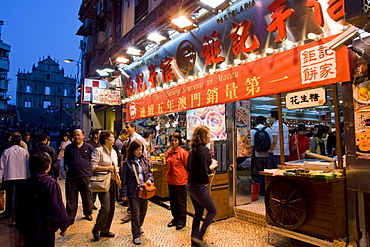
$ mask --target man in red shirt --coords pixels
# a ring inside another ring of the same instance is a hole
[[[288,159],[291,160],[297,160],[302,159],[306,156],[305,155],[306,150],[309,150],[310,145],[310,141],[308,137],[304,135],[306,134],[306,128],[304,124],[299,124],[298,127],[298,133],[291,137],[289,145],[290,149],[290,154]]]

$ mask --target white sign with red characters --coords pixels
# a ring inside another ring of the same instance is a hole
[[[336,78],[337,74],[336,55],[335,51],[331,50],[324,44],[305,49],[300,52],[301,72],[302,84],[308,84],[314,82],[324,81],[324,80]]]
[[[135,119],[136,118],[137,110],[136,104],[133,102],[131,102],[129,106],[129,112],[131,119]]]

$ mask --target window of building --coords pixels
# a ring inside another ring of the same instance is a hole
[[[38,86],[36,85],[34,85],[34,90],[37,91],[38,90]]]
[[[29,101],[25,101],[24,103],[24,107],[29,108],[31,107],[31,102]]]
[[[26,93],[31,93],[31,88],[32,87],[28,86],[26,88]]]
[[[50,87],[45,87],[45,95],[50,95]]]
[[[148,0],[135,0],[135,19],[134,21],[135,25],[141,20],[148,14]]]
[[[59,85],[58,89],[58,93],[62,92],[61,91],[61,87]]]
[[[64,89],[64,96],[68,96],[68,94],[67,89]]]
[[[47,107],[51,106],[51,101],[43,101],[43,108],[49,108]]]
[[[47,74],[46,76],[46,80],[50,80],[51,77],[50,74]]]

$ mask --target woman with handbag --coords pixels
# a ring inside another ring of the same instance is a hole
[[[149,162],[147,158],[143,156],[144,147],[142,142],[138,140],[135,140],[130,143],[126,153],[127,157],[124,163],[123,168],[121,195],[122,200],[128,200],[131,211],[131,224],[133,239],[133,243],[137,245],[141,245],[140,235],[145,232],[140,228],[142,227],[147,210],[148,204],[148,199],[144,199],[139,197],[139,190],[143,190],[143,185],[153,186],[154,180],[153,173],[150,166]]]
[[[96,174],[98,173],[99,175],[106,174],[105,179],[108,179],[108,185],[104,188],[104,192],[97,192],[97,194],[101,203],[101,208],[97,217],[95,226],[92,231],[93,236],[95,241],[97,241],[102,237],[115,237],[114,233],[110,232],[110,228],[112,223],[113,218],[115,209],[116,191],[118,185],[119,189],[121,185],[119,174],[118,176],[118,161],[117,154],[113,147],[115,141],[114,132],[107,130],[103,130],[100,134],[99,141],[102,146],[95,148],[92,153],[91,157],[91,161],[92,171]],[[93,182],[93,174],[91,183]],[[90,189],[94,192],[92,188]]]
[[[208,175],[213,173],[214,169],[218,166],[217,160],[211,159],[210,151],[206,146],[210,141],[210,129],[205,126],[197,126],[194,131],[191,140],[191,150],[188,159],[188,179],[187,190],[193,204],[195,212],[193,219],[191,235],[191,242],[192,246],[206,246],[206,244],[203,240],[203,237],[207,228],[212,222],[218,211],[216,206],[208,190],[207,185],[209,181]],[[205,209],[208,211],[201,227],[200,224]]]
[[[187,198],[186,186],[188,178],[187,168],[188,156],[188,152],[183,149],[180,145],[182,145],[181,134],[177,132],[170,133],[169,139],[172,147],[166,152],[166,162],[168,170],[166,174],[169,192],[170,207],[173,218],[167,226],[171,227],[175,226],[177,231],[185,227],[186,223],[187,203],[186,204]]]

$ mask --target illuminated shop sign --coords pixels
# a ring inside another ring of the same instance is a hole
[[[334,52],[325,45],[328,39],[323,39],[324,35],[331,36],[340,32],[337,28],[341,24],[345,24],[343,0],[337,1],[333,4],[326,0],[304,1],[264,0],[266,1],[241,1],[234,4],[229,8],[200,24],[198,28],[183,34],[179,37],[162,45],[154,55],[143,56],[139,62],[128,65],[124,69],[127,74],[125,88],[128,105],[135,101],[135,119],[158,115],[169,112],[186,110],[261,96],[333,83],[350,79],[349,74],[348,57],[345,51]],[[300,41],[307,40],[308,33],[315,33],[319,38],[315,41],[305,45]],[[268,46],[274,49],[272,56],[265,56]],[[235,60],[244,61],[234,68]],[[150,96],[137,95],[146,92],[151,92]],[[221,66],[221,62],[230,67]],[[172,96],[176,103],[172,102]]]
[[[105,80],[91,79],[85,78],[84,80],[83,87],[82,96],[82,101],[86,102],[90,102],[92,101],[93,89],[96,88],[106,89],[107,87],[107,81]]]
[[[312,80],[308,83],[304,83],[305,78],[302,78],[301,72],[304,68],[301,61],[304,57],[304,51],[308,51],[320,49],[327,49],[325,44],[335,37],[331,37],[323,40],[318,43],[314,42],[309,44],[252,62],[227,69],[187,83],[162,91],[156,93],[128,103],[130,111],[129,120],[144,118],[161,115],[166,113],[182,111],[236,101],[307,88],[336,83],[340,81],[350,81],[350,73],[347,48],[344,47],[336,52],[335,61],[332,67],[338,71],[335,78],[331,78],[330,73],[335,71],[330,69],[328,73],[322,73],[316,74],[315,80]],[[321,47],[316,49],[315,45]],[[330,61],[330,55],[327,61]]]
[[[92,103],[98,104],[113,105],[120,105],[121,103],[121,97],[120,90],[109,89],[93,88]]]
[[[313,89],[307,90],[297,92],[289,93],[285,96],[286,108],[289,110],[296,109],[313,107],[320,106],[324,105],[326,102],[326,93],[325,88],[317,88]]]

